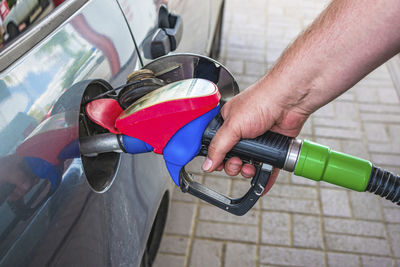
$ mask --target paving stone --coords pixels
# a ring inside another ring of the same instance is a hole
[[[330,234],[326,233],[325,236],[326,247],[328,250],[348,252],[352,252],[370,254],[390,256],[390,249],[388,244],[385,239],[380,239],[369,237],[350,236],[346,235]]]
[[[222,247],[222,243],[213,241],[205,240],[200,240],[196,239],[193,243],[190,262],[190,266],[197,267],[209,266],[212,267],[218,267],[221,265]]]
[[[232,186],[232,192],[231,196],[234,197],[241,197],[249,190],[250,186],[250,180],[246,179],[237,179],[232,181],[233,185]]]
[[[160,252],[167,253],[181,254],[184,255],[186,254],[189,243],[189,238],[185,237],[175,236],[164,235],[161,242],[159,249]]]
[[[352,130],[336,128],[315,127],[315,135],[319,137],[328,137],[342,139],[353,139],[360,140],[362,135],[360,131],[356,130]]]
[[[377,92],[375,88],[357,88],[354,90],[356,97],[357,101],[361,102],[365,102],[378,103],[378,101]]]
[[[215,177],[205,176],[204,183],[206,186],[216,191],[225,195],[228,195],[230,190],[230,187],[231,179],[223,179]]]
[[[377,196],[370,193],[350,191],[349,193],[353,214],[355,218],[364,219],[370,219],[381,220],[382,218],[382,214],[379,205],[378,197]]]
[[[368,140],[368,141],[372,141],[387,142],[389,139],[385,128],[386,128],[384,124],[376,123],[364,123],[363,126],[364,124],[365,133]]]
[[[393,143],[399,145],[400,145],[400,138],[399,134],[400,130],[400,125],[390,125],[388,126],[389,130],[389,133]],[[399,152],[398,150],[397,152]]]
[[[389,224],[387,225],[388,235],[392,245],[393,252],[396,257],[400,257],[400,225],[398,224]]]
[[[366,78],[368,79],[364,79],[359,82],[362,85],[368,87],[376,88],[379,90],[383,88],[392,88],[393,86],[393,81],[392,83],[391,79],[384,79],[370,78]]]
[[[350,254],[334,253],[330,253],[332,252],[328,253],[327,252],[328,266],[333,267],[340,267],[344,266],[349,267],[359,267],[360,265],[359,260],[359,256],[357,255]]]
[[[400,223],[400,210],[397,205],[397,207],[389,208],[384,208],[383,211],[384,218],[386,222],[399,223]],[[389,203],[391,202],[387,201],[385,202],[389,202]]]
[[[285,197],[290,198],[317,199],[317,193],[316,188],[302,186],[292,185],[279,184],[275,184],[268,193],[269,196]]]
[[[219,222],[236,223],[255,225],[259,224],[258,223],[258,212],[256,209],[252,209],[242,216],[238,216],[231,214],[227,212],[223,212],[221,209],[214,206],[208,205],[200,205],[199,213],[199,217],[198,217],[200,220],[215,221]]]
[[[197,174],[202,175],[203,173],[201,167],[205,159],[205,157],[196,157],[185,166],[187,167],[185,167],[188,172]]]
[[[275,197],[269,196],[268,194],[262,198],[262,208],[265,210],[282,211],[299,213],[314,214],[320,214],[318,201],[314,200],[300,199],[291,199]]]
[[[374,122],[391,123],[400,123],[400,116],[393,114],[384,114],[386,115],[381,114],[363,113],[361,113],[360,116],[361,120],[364,121]]]
[[[312,120],[310,117],[305,123],[303,126],[300,134],[303,135],[312,135]]]
[[[384,198],[380,198],[379,200],[381,203],[382,207],[387,208],[392,208],[397,209],[398,207],[398,205],[394,203],[393,202],[388,200]]]
[[[284,171],[280,171],[277,179],[275,183],[289,184],[291,178],[290,178],[292,174],[288,172]]]
[[[154,264],[153,262],[153,267],[167,267],[171,266],[178,267],[184,267],[185,265],[185,257],[183,256],[172,255],[168,254],[164,254],[158,253],[156,257]]]
[[[233,47],[246,47],[246,39],[244,35],[240,34],[236,35],[238,36],[234,36],[228,37],[227,44],[228,46]],[[235,73],[235,72],[233,64],[227,64],[227,66],[231,71],[231,72]],[[241,62],[241,67],[239,72],[236,73],[242,73],[243,68],[243,62]]]
[[[380,102],[384,103],[388,103],[395,104],[399,103],[399,99],[397,93],[394,88],[381,88],[377,90],[377,91]]]
[[[320,191],[321,191],[321,195],[322,209],[324,215],[333,216],[351,217],[351,214],[347,192],[342,190],[329,189],[325,188],[321,188]]]
[[[351,91],[352,90],[348,91],[344,93],[337,98],[337,100],[342,101],[353,101],[355,100],[355,96],[353,92]]]
[[[318,182],[321,188],[330,188],[343,190],[343,187],[338,186],[330,183],[324,182],[326,181],[320,181],[322,182]]]
[[[358,220],[352,220],[346,219],[334,218],[324,217],[324,228],[326,232],[333,232],[337,233],[357,235],[366,236],[385,237],[385,231],[384,224],[380,222],[374,222]]]
[[[358,120],[358,108],[356,103],[345,102],[335,101],[336,113],[336,117],[340,119],[353,120]]]
[[[176,187],[174,187],[172,197],[173,200],[182,201],[186,202],[197,203],[199,199],[187,193],[183,193],[180,188]]]
[[[262,220],[261,224],[262,228],[262,243],[267,244],[290,245],[290,231],[291,233],[290,224],[290,215],[286,213],[268,212],[262,212]]]
[[[364,256],[364,254],[361,258],[362,266],[365,267],[388,266],[386,267],[392,266],[394,266],[393,267],[397,265],[391,258],[380,257],[370,256]]]
[[[346,140],[342,140],[342,148],[340,151],[344,153],[345,153],[368,160],[370,157],[367,150],[364,145],[361,141]]]
[[[275,50],[283,52],[283,51],[286,47],[289,44],[282,38],[280,39],[273,39],[267,40],[266,44],[267,46],[267,51],[271,50]],[[272,26],[272,25],[269,26],[275,27],[277,25]]]
[[[321,251],[309,250],[305,249],[267,246],[260,246],[260,263],[267,264],[275,265],[294,266],[324,266],[324,253]]]
[[[384,64],[374,70],[369,74],[368,73],[368,77],[374,78],[376,79],[380,78],[381,79],[391,79],[390,73],[389,73],[386,65]]]
[[[314,114],[313,112],[313,116],[318,117],[329,117],[333,118],[335,114],[334,113],[334,107],[332,103],[330,103],[326,105],[317,110]]]
[[[277,6],[273,5],[269,5],[268,9],[268,13],[271,15],[283,16],[284,10],[284,8],[282,7]],[[275,37],[281,37],[281,35],[278,35],[280,32],[277,32],[277,35]]]
[[[235,75],[236,80],[238,84],[240,92],[241,91],[243,91],[253,84],[258,80],[259,80],[259,77],[255,76],[243,75]]]
[[[168,216],[166,226],[166,233],[169,233],[185,235],[190,235],[194,218],[194,212],[196,207],[195,204],[187,203],[172,202],[172,204]]]
[[[236,243],[232,243],[228,242],[226,245],[225,260],[225,265],[223,266],[238,266],[255,267],[257,266],[256,261],[256,251],[257,249],[255,245],[240,244]]]
[[[359,110],[364,113],[367,112],[375,114],[380,113],[385,114],[390,113],[395,114],[399,114],[400,112],[400,106],[398,105],[378,104],[368,104],[360,103],[359,105],[358,103]]]
[[[266,36],[263,32],[263,34],[259,34],[249,33],[247,36],[247,47],[252,48],[261,49],[265,49],[265,40]]]
[[[291,176],[291,183],[293,184],[302,185],[306,185],[315,187],[317,184],[317,182],[313,180],[298,176],[297,176],[293,174]]]
[[[273,65],[276,61],[281,55],[284,50],[285,49],[279,48],[272,48],[268,47],[267,49],[266,58],[268,61],[269,62]],[[268,69],[269,69],[273,66],[269,65],[268,64]]]
[[[374,164],[381,165],[387,165],[396,166],[400,166],[400,155],[384,154],[379,154],[375,153],[371,155],[371,160]]]
[[[371,152],[375,152],[388,154],[389,153],[394,154],[399,153],[400,149],[400,144],[390,143],[377,143],[369,142],[368,145],[368,150]]]
[[[258,62],[246,61],[245,66],[245,73],[252,76],[262,77],[263,76],[266,74],[266,70],[264,62]]]
[[[321,225],[321,221],[319,217],[313,216],[301,215],[293,214],[293,245],[296,246],[312,248],[323,248],[322,232]]]
[[[196,228],[196,236],[216,239],[225,240],[240,241],[244,241],[254,243],[257,241],[257,227],[253,226],[236,225],[224,223],[218,223],[199,221]]]
[[[322,138],[318,137],[314,140],[318,143],[322,145],[327,146],[334,150],[339,151],[341,151],[342,150],[341,141],[337,139],[327,138]]]
[[[234,47],[227,47],[226,58],[229,60],[239,60],[247,57],[248,60],[256,61],[261,62],[265,62],[266,54],[267,53],[263,50],[254,49],[250,50],[242,48]]]
[[[242,60],[235,60],[227,59],[225,65],[229,70],[229,71],[233,73],[234,74],[243,74],[244,70],[244,64]]]

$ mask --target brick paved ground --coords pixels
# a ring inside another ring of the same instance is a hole
[[[317,183],[282,172],[272,190],[244,217],[232,216],[179,191],[175,191],[165,233],[155,265],[156,266],[302,266],[400,266],[400,209],[389,202],[384,201],[369,193],[356,193],[323,183]],[[330,146],[334,149],[370,159],[375,163],[399,173],[400,167],[400,133],[400,103],[386,66],[382,66],[341,97],[315,113],[304,127],[300,136]],[[321,11],[326,3],[316,0],[259,0],[226,0],[221,61],[234,73],[242,90],[262,76],[271,66],[291,40]],[[199,171],[201,162],[197,161],[191,167],[198,179],[221,192],[237,196],[249,187],[248,181],[238,178],[230,178],[220,173],[205,175]]]

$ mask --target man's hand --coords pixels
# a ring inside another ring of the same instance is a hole
[[[221,112],[225,121],[214,137],[209,147],[209,153],[203,165],[203,170],[209,172],[225,168],[226,174],[235,175],[239,173],[246,177],[254,176],[254,167],[250,165],[243,165],[239,158],[231,158],[223,165],[222,161],[229,150],[242,138],[254,138],[269,130],[293,137],[299,134],[302,126],[309,115],[316,110],[329,102],[351,87],[366,75],[391,57],[400,52],[400,32],[397,28],[400,24],[400,1],[396,0],[381,1],[369,0],[360,1],[338,0],[333,0],[320,16],[293,43],[282,55],[268,74],[255,84],[226,103]],[[276,180],[277,171],[273,176]]]
[[[225,104],[221,111],[224,122],[212,140],[208,148],[208,156],[203,165],[203,170],[208,172],[225,169],[226,173],[231,176],[235,176],[240,173],[245,177],[249,178],[255,175],[255,169],[253,165],[245,164],[237,157],[230,158],[224,165],[222,162],[225,156],[240,139],[247,138],[254,138],[264,133],[269,130],[285,135],[293,137],[297,136],[310,113],[300,109],[292,103],[293,97],[286,97],[282,94],[277,94],[278,88],[266,88],[271,84],[266,81],[260,81],[241,93]],[[275,169],[265,192],[272,186],[278,174],[278,170]]]

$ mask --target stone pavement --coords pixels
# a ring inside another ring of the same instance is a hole
[[[208,266],[400,266],[400,208],[369,193],[352,192],[324,183],[318,183],[286,173],[281,172],[276,184],[267,195],[263,197],[249,213],[242,217],[237,217],[222,211],[177,190],[174,194],[165,232],[155,266]],[[400,108],[399,99],[385,64],[375,71],[339,98],[313,114],[304,127],[300,137],[328,145],[334,149],[369,159],[378,165],[400,173]],[[220,60],[234,73],[242,90],[262,76],[272,65],[283,50],[293,39],[326,6],[326,1],[310,0],[295,1],[291,0],[226,0],[223,34],[223,47]],[[206,175],[200,172],[201,161],[195,161],[191,168],[199,180],[223,193],[238,196],[248,188],[249,182],[241,178],[230,178],[221,173]]]

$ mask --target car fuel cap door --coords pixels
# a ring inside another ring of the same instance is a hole
[[[193,78],[199,78],[206,79],[216,84],[221,94],[221,103],[222,105],[229,100],[235,95],[239,93],[239,88],[237,83],[232,74],[222,64],[215,60],[208,57],[194,54],[188,54],[184,53],[182,54],[176,54],[168,55],[158,58],[144,66],[143,69],[149,69],[153,71],[156,77],[170,83],[177,81]]]

